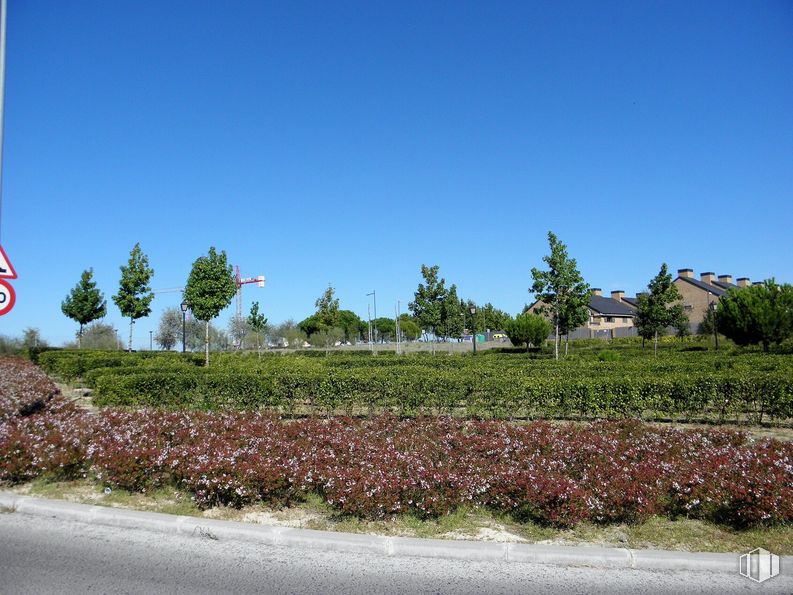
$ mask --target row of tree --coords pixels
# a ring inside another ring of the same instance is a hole
[[[327,348],[339,342],[355,343],[360,340],[390,340],[397,337],[412,340],[422,335],[433,340],[460,340],[467,332],[473,334],[489,329],[506,331],[514,345],[538,346],[553,332],[555,358],[559,358],[560,338],[586,323],[590,315],[591,288],[584,280],[567,248],[553,232],[548,232],[549,254],[542,258],[548,269],[531,268],[532,284],[529,289],[538,302],[515,318],[488,303],[481,307],[460,297],[455,283],[448,287],[437,266],[421,266],[422,279],[406,312],[398,320],[382,317],[366,322],[352,311],[341,309],[333,287],[329,286],[315,302],[316,312],[296,325],[291,319],[274,329],[271,336],[286,340],[289,346],[302,345],[307,339],[313,345]],[[762,343],[765,347],[789,339],[793,333],[793,288],[769,281],[764,284],[729,290],[705,322],[740,344]],[[208,366],[210,343],[220,343],[219,337],[211,338],[211,332],[220,333],[209,324],[233,299],[238,287],[225,254],[211,247],[207,255],[199,257],[193,264],[184,292],[184,300],[193,316],[204,325],[204,347]],[[681,335],[688,332],[689,324],[680,295],[664,262],[644,293],[639,294],[635,325],[643,339],[653,339],[657,351],[658,337],[672,327]],[[118,293],[111,297],[122,315],[130,320],[128,349],[132,349],[133,331],[136,320],[149,315],[154,294],[149,286],[154,272],[140,246],[136,243],[126,265],[122,265]],[[93,270],[83,271],[80,281],[62,303],[62,311],[79,324],[78,345],[82,346],[83,326],[105,316],[108,304],[92,279]],[[258,350],[267,342],[267,321],[255,301],[248,316],[230,320],[229,335],[239,349],[253,339]],[[172,309],[163,313],[156,339],[161,348],[169,349],[177,345],[183,319],[180,311]]]
[[[207,366],[209,363],[210,339],[210,321],[229,305],[238,288],[225,252],[218,253],[214,247],[210,247],[208,254],[200,257],[194,262],[185,287],[183,299],[193,316],[204,324],[204,342]],[[112,298],[123,317],[130,319],[130,327],[128,349],[132,350],[134,325],[137,320],[151,314],[151,302],[155,298],[150,283],[155,271],[149,266],[148,259],[137,242],[131,252],[127,264],[120,267],[121,273],[118,292]],[[105,316],[107,312],[107,302],[93,280],[93,269],[88,269],[82,273],[80,280],[61,304],[62,313],[79,323],[78,346],[82,346],[83,328],[88,324]],[[266,325],[266,319],[259,318],[257,303],[256,316],[252,313],[251,324],[258,328]],[[158,336],[169,343],[170,339],[158,331]]]

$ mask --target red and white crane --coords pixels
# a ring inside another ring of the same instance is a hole
[[[265,276],[261,275],[254,277],[250,277],[242,278],[238,264],[235,268],[235,281],[237,289],[236,296],[236,315],[237,319],[242,319],[242,289],[243,285],[256,283],[260,287],[264,287],[265,283]]]

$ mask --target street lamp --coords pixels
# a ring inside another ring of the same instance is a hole
[[[718,337],[717,322],[716,313],[717,305],[714,301],[709,304],[709,308],[711,313],[715,343],[715,348],[717,352],[719,348]]]
[[[188,306],[186,302],[181,302],[181,308],[183,316],[182,349],[182,353],[185,353],[186,349],[186,313],[188,309]]]
[[[154,331],[150,330],[150,351],[153,351],[153,332]]]
[[[472,333],[473,353],[475,356],[476,352],[476,332],[475,328],[476,324],[475,321],[476,307],[472,306],[470,308],[470,312],[472,316]]]

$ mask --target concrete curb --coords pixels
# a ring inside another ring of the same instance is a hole
[[[138,511],[27,497],[0,491],[0,507],[24,514],[121,528],[142,529],[162,533],[259,544],[351,553],[371,553],[393,557],[413,557],[558,565],[653,570],[685,570],[738,573],[738,554],[698,553],[617,548],[567,546],[424,539],[354,534],[252,524]],[[793,555],[781,559],[781,569],[793,568]]]

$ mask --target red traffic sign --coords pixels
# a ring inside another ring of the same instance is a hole
[[[11,311],[15,304],[16,298],[15,292],[12,286],[4,280],[0,278],[0,316],[4,315]]]
[[[17,274],[13,266],[10,262],[4,250],[0,244],[0,279],[4,278],[15,279],[17,278]],[[0,308],[2,308],[1,304]]]

